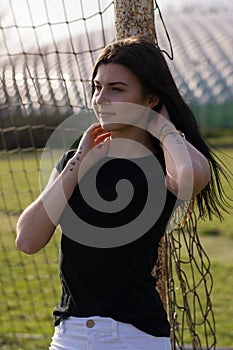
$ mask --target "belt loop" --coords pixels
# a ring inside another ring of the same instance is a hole
[[[66,329],[65,326],[65,320],[62,320],[59,325],[59,332],[60,334],[64,334]]]
[[[118,322],[112,319],[112,334],[113,338],[117,338],[119,337],[118,330]]]

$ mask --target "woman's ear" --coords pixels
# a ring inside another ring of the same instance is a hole
[[[152,108],[156,107],[159,103],[160,101],[158,97],[154,95],[149,95],[147,98],[147,107],[152,109]]]
[[[160,99],[159,102],[153,109],[158,113],[159,113],[163,105],[163,103]]]

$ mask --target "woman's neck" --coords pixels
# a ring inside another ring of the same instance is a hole
[[[111,140],[108,154],[114,157],[135,158],[147,156],[152,153],[156,153],[156,149],[153,145],[150,134],[145,130],[135,127],[130,127],[123,130],[117,130],[111,132]]]

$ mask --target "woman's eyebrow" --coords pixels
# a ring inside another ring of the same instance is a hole
[[[114,81],[107,84],[111,86],[114,85],[121,85],[128,86],[125,82],[119,81]],[[101,84],[98,80],[94,80],[94,83]]]
[[[113,81],[115,82],[110,82],[109,84],[110,86],[118,84],[117,85],[119,84],[122,85],[127,86],[127,84],[121,81]]]

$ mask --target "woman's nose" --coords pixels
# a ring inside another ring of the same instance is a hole
[[[97,96],[96,97],[96,104],[101,104],[108,103],[110,102],[109,97],[107,94],[107,92],[102,88],[99,92]]]

